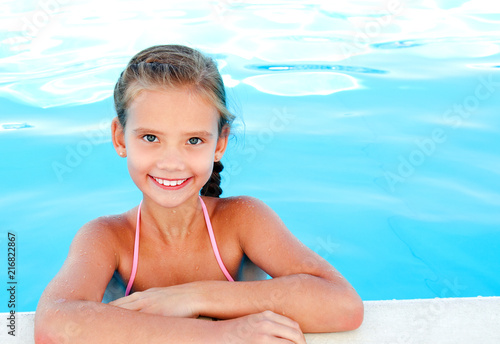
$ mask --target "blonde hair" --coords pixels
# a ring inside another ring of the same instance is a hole
[[[127,115],[126,111],[130,104],[142,89],[151,90],[161,88],[173,88],[186,87],[191,88],[206,100],[213,104],[220,113],[219,128],[219,135],[224,125],[230,125],[235,117],[229,112],[226,106],[226,95],[222,78],[213,60],[194,49],[180,45],[159,45],[145,49],[134,56],[120,76],[115,86],[114,93],[115,108],[121,125],[125,128]]]
[[[152,90],[160,88],[168,89],[184,87],[190,89],[207,101],[215,106],[219,113],[218,129],[220,136],[224,127],[230,127],[234,117],[226,107],[226,95],[222,78],[214,61],[196,50],[182,45],[159,45],[145,49],[134,56],[121,74],[115,86],[114,93],[114,101],[118,119],[124,129],[127,122],[127,110],[131,103],[142,90]],[[221,161],[215,162],[211,178],[201,190],[202,195],[218,197],[222,192],[220,188],[220,173],[223,168]]]

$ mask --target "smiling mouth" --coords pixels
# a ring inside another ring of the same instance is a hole
[[[163,186],[172,187],[178,186],[184,183],[185,181],[189,179],[189,178],[184,179],[172,180],[162,179],[155,177],[151,176],[157,183],[163,185]]]

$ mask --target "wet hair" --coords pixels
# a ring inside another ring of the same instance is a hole
[[[153,90],[162,89],[185,88],[193,91],[207,101],[215,106],[219,114],[218,131],[219,135],[223,135],[223,128],[230,128],[234,117],[226,107],[226,95],[222,78],[213,59],[192,48],[180,45],[159,45],[145,49],[134,56],[121,74],[115,86],[114,93],[114,100],[116,113],[121,126],[125,128],[127,121],[127,110],[131,103],[142,90]],[[201,195],[219,197],[222,192],[220,185],[221,180],[220,173],[223,169],[223,164],[219,161],[214,163],[212,174],[208,181],[200,191]]]

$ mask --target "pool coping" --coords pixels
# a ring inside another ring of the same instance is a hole
[[[470,298],[445,298],[425,299],[364,301],[365,311],[365,317],[362,326],[354,331],[338,333],[306,334],[307,344],[335,343],[344,344],[370,343],[387,344],[432,343],[446,344],[467,343],[500,344],[500,297],[472,297]],[[7,344],[34,344],[33,334],[34,318],[34,312],[16,313],[16,337],[8,335],[9,328],[4,325],[0,327],[0,342]],[[0,313],[4,324],[8,322],[9,313]]]

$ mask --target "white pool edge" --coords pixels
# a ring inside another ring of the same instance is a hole
[[[475,297],[473,298],[459,298],[365,301],[365,317],[362,326],[354,331],[339,333],[315,334],[306,334],[307,344],[335,343],[342,344],[352,343],[375,344],[388,344],[433,343],[446,344],[469,343],[496,344],[500,343],[500,297]],[[1,320],[6,325],[0,326],[0,343],[33,344],[34,312],[16,313],[15,337],[8,335],[9,313],[1,313]]]

